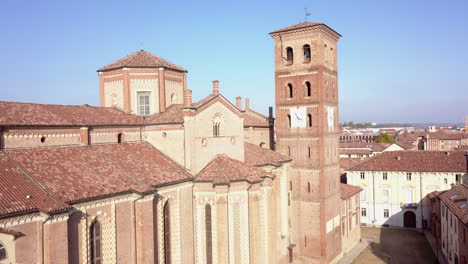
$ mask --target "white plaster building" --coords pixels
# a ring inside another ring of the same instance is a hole
[[[429,202],[426,196],[433,191],[449,189],[453,185],[460,184],[462,176],[466,173],[467,164],[464,151],[453,151],[449,152],[439,151],[389,151],[373,157],[347,169],[347,183],[363,187],[361,194],[361,218],[363,224],[421,228],[426,227],[429,223]]]

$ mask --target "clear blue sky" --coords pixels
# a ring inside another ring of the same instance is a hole
[[[268,106],[274,105],[273,41],[267,33],[304,20],[304,6],[313,14],[308,21],[324,22],[343,35],[338,47],[340,111],[341,121],[407,122],[463,122],[462,118],[468,111],[468,1],[434,1],[430,0],[404,1],[348,1],[275,1],[238,0],[234,1],[47,1],[1,0],[0,5],[0,100],[60,104],[99,104],[97,69],[140,49],[142,43],[145,50],[188,69],[188,87],[194,92],[194,99],[200,99],[211,92],[211,80],[219,79],[221,92],[232,102],[237,95],[251,98],[251,107],[266,114]]]

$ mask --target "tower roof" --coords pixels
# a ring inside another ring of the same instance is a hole
[[[146,51],[142,49],[110,64],[100,68],[97,72],[102,72],[122,68],[158,68],[162,67],[178,71],[187,72],[187,70],[183,68],[165,60]]]
[[[325,24],[320,22],[303,22],[301,23],[296,24],[277,30],[273,31],[269,33],[270,35],[294,30],[312,27],[320,26],[324,26],[328,28],[340,36],[342,36],[341,35],[329,27]]]

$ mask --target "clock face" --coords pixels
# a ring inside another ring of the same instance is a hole
[[[334,129],[334,110],[336,110],[332,107],[327,107],[327,115],[328,125],[328,129],[329,131],[333,131]]]
[[[291,123],[291,127],[294,128],[305,128],[306,126],[306,108],[304,107],[300,107],[302,108],[290,108]]]

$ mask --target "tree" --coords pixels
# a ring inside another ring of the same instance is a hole
[[[394,138],[390,135],[386,133],[382,133],[378,135],[375,140],[376,143],[392,143],[394,142]]]

